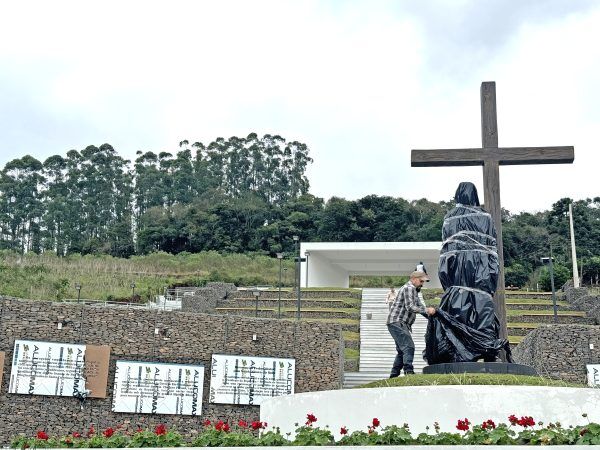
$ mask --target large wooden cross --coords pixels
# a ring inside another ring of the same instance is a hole
[[[500,270],[498,280],[498,289],[494,297],[496,313],[500,322],[500,338],[507,338],[506,317],[506,311],[504,297],[505,281],[504,272],[499,175],[499,165],[549,164],[572,163],[574,159],[574,146],[550,147],[522,147],[498,148],[498,139],[495,82],[483,82],[481,86],[481,108],[482,148],[458,149],[412,150],[411,159],[411,166],[416,167],[445,166],[464,166],[483,165],[484,195],[484,207],[491,215],[497,230],[497,241]]]

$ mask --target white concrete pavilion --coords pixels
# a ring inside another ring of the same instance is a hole
[[[301,287],[349,287],[349,275],[373,275],[377,276],[394,275],[409,275],[421,260],[424,264],[431,281],[426,287],[430,288],[441,287],[437,274],[441,242],[352,242],[336,243],[309,242],[300,244],[300,255],[307,260],[301,263]]]

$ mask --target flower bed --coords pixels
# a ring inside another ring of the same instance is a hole
[[[257,421],[249,423],[242,420],[233,425],[220,421],[213,423],[207,420],[203,424],[203,429],[192,441],[185,441],[177,431],[168,429],[162,424],[151,430],[130,430],[123,426],[111,427],[98,431],[91,427],[85,433],[75,432],[66,436],[50,436],[46,430],[39,430],[34,437],[18,436],[12,441],[12,448],[96,448],[191,447],[202,447],[305,446],[438,445],[600,445],[600,424],[592,423],[582,426],[563,428],[560,423],[536,423],[533,417],[510,415],[507,423],[497,423],[489,419],[480,424],[473,424],[466,418],[457,420],[455,432],[441,432],[438,424],[434,423],[425,433],[414,435],[410,432],[408,424],[398,425],[383,425],[377,417],[362,430],[350,432],[345,426],[340,429],[341,437],[337,442],[327,426],[321,428],[314,425],[319,421],[314,414],[308,413],[304,424],[297,427],[295,437],[283,436],[278,429],[266,430],[267,423]]]

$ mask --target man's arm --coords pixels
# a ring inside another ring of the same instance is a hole
[[[410,285],[410,283],[406,290],[406,308],[415,313],[427,314],[426,306],[422,303],[418,297],[418,293],[415,287]]]

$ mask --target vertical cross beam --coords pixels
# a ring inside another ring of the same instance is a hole
[[[484,206],[491,216],[497,231],[497,242],[499,269],[497,290],[494,296],[494,305],[500,323],[499,338],[507,339],[507,325],[505,301],[505,287],[501,214],[499,171],[499,160],[485,159],[483,167],[484,197]],[[483,82],[481,86],[481,110],[482,144],[484,152],[490,149],[498,149],[498,137],[495,82]]]

